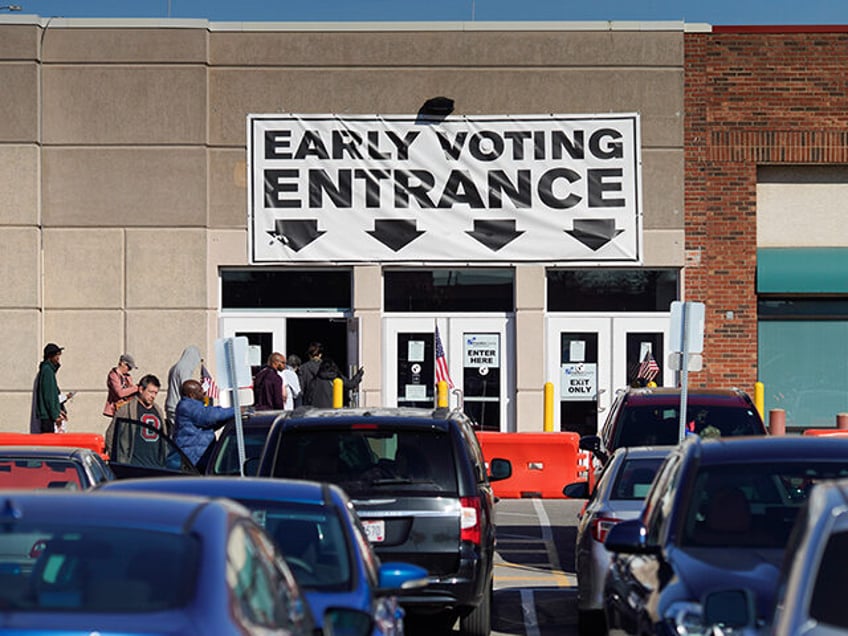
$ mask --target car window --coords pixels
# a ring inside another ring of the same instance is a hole
[[[651,458],[627,459],[617,472],[610,499],[617,500],[643,500],[647,495],[657,471],[663,460],[661,457]]]
[[[110,460],[113,464],[119,464],[139,467],[161,469],[193,473],[197,470],[178,448],[171,438],[158,429],[144,422],[127,418],[115,418],[113,429],[113,442]]]
[[[345,591],[351,589],[353,584],[349,546],[342,526],[342,522],[334,508],[277,503],[272,501],[240,500],[242,504],[249,508],[254,519],[274,539],[301,587],[326,591]]]
[[[848,570],[845,565],[848,561],[848,532],[839,532],[831,535],[828,540],[821,558],[812,594],[809,611],[810,617],[823,624],[843,629],[848,629],[848,609],[846,605],[844,591],[848,582]]]
[[[456,495],[458,491],[457,479],[452,443],[448,432],[430,429],[393,429],[369,426],[361,428],[337,430],[320,429],[292,431],[284,435],[274,467],[274,476],[327,481],[339,485],[351,496],[373,493],[436,493],[444,495]]]
[[[239,463],[237,436],[234,428],[227,427],[218,442],[218,449],[209,472],[216,475],[237,475],[241,474]],[[244,429],[244,437],[245,459],[258,458],[261,454],[267,435],[267,430],[260,431]],[[251,471],[244,473],[250,476],[255,475],[258,468],[258,461],[247,464]]]
[[[677,480],[681,465],[680,456],[672,455],[662,465],[659,476],[653,484],[647,496],[644,512],[643,522],[647,529],[646,541],[650,544],[656,545],[661,542],[664,524],[670,514]]]
[[[227,580],[237,604],[243,621],[263,627],[292,629],[296,623],[297,600],[292,598],[290,585],[275,564],[276,552],[262,537],[246,524],[238,523],[232,528],[227,544]]]
[[[79,611],[97,613],[124,612],[151,612],[185,606],[194,590],[197,570],[199,566],[199,546],[196,539],[187,535],[114,527],[89,528],[78,522],[71,527],[62,523],[33,525],[21,523],[5,528],[0,541],[2,555],[0,559],[0,605],[20,611]]]
[[[695,479],[693,493],[681,511],[684,521],[683,544],[691,546],[748,546],[782,548],[786,546],[797,515],[812,487],[821,481],[848,476],[844,461],[835,462],[760,462],[701,467]]]
[[[79,490],[87,486],[87,481],[81,473],[83,467],[69,459],[59,459],[19,458],[8,457],[0,459],[0,488],[59,488],[71,490]]]

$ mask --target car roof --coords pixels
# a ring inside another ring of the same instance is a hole
[[[739,389],[733,388],[714,388],[709,389],[688,389],[687,394],[687,405],[700,404],[717,406],[734,403],[750,406],[751,402],[745,393]],[[629,388],[626,393],[626,399],[628,403],[670,404],[679,402],[681,398],[681,387],[658,387],[656,388]]]
[[[714,463],[735,462],[757,463],[762,462],[800,460],[831,460],[846,459],[846,468],[848,468],[848,438],[792,436],[752,436],[704,440],[692,437],[683,442],[683,447],[690,452],[699,453],[701,465]]]
[[[238,500],[248,499],[261,500],[272,500],[282,502],[325,506],[333,495],[338,500],[346,497],[341,489],[334,485],[302,480],[257,478],[251,477],[230,477],[205,476],[201,477],[175,477],[130,479],[108,482],[101,485],[97,490],[113,492],[123,491],[168,493],[169,494],[185,494],[209,497],[225,497]]]
[[[625,456],[624,459],[657,458],[663,458],[669,455],[673,446],[643,446],[639,447],[620,447],[614,451],[613,456]]]
[[[289,417],[281,421],[284,428],[288,429],[293,428],[322,426],[330,428],[339,426],[343,427],[362,423],[366,420],[372,423],[393,427],[434,428],[447,431],[453,419],[467,419],[461,412],[444,409],[434,409],[399,407],[349,408],[331,409],[304,407],[291,412]]]
[[[89,449],[72,447],[52,446],[0,446],[0,457],[40,458],[49,459],[73,459],[78,456],[85,453],[96,454]]]
[[[238,504],[227,499],[211,500],[203,497],[149,495],[144,493],[66,492],[55,494],[48,491],[0,491],[0,521],[55,522],[61,519],[78,520],[80,524],[113,526],[154,530],[176,533],[184,533],[192,526],[195,516],[203,509],[211,504],[220,509],[246,514],[246,510]]]

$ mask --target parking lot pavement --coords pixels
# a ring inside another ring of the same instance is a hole
[[[526,499],[503,499],[496,506],[497,538],[497,556],[495,562],[495,585],[492,626],[492,635],[507,635],[545,636],[576,634],[576,581],[573,564],[576,517],[583,501]]]

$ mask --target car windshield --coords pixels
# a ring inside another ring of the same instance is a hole
[[[844,587],[848,582],[848,571],[845,566],[848,561],[848,532],[838,532],[830,536],[821,559],[810,603],[810,617],[821,623],[838,628],[840,631],[848,629],[848,612],[844,603]]]
[[[34,458],[8,458],[0,458],[0,488],[23,488],[27,489],[58,488],[78,490],[84,488],[80,474],[81,466],[70,460],[56,459],[49,460]]]
[[[274,476],[325,481],[338,484],[352,497],[371,493],[390,494],[394,492],[435,493],[446,495],[456,495],[458,488],[452,446],[447,433],[435,430],[399,430],[370,426],[359,429],[355,427],[338,430],[299,430],[284,434]]]
[[[616,480],[613,486],[611,500],[641,500],[645,498],[650,488],[657,471],[663,460],[660,456],[656,458],[645,458],[626,460],[617,474]]]
[[[613,448],[625,447],[657,445],[674,445],[678,443],[680,427],[680,406],[670,405],[660,406],[647,404],[638,406],[628,406],[624,411],[622,420],[616,430],[616,437],[613,441]],[[754,410],[748,408],[721,406],[706,406],[689,404],[687,408],[686,427],[688,432],[696,434],[705,439],[734,436],[755,435],[763,435],[763,428]]]
[[[706,466],[699,471],[683,514],[684,523],[682,544],[688,546],[762,547],[781,548],[786,546],[797,514],[813,486],[819,482],[848,476],[848,468],[844,460],[829,462],[817,462],[800,459],[796,462],[764,463],[756,462],[739,465]]]
[[[239,500],[250,510],[255,521],[267,531],[277,544],[298,582],[304,588],[325,591],[346,591],[352,588],[351,561],[348,542],[335,509],[255,500]]]
[[[199,561],[199,546],[193,537],[139,529],[55,525],[12,523],[0,527],[0,609],[28,612],[136,613],[157,611],[184,606],[193,593]]]

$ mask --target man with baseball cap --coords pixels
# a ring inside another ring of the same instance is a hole
[[[107,399],[103,411],[103,415],[112,418],[115,414],[117,409],[128,402],[131,397],[138,393],[138,388],[133,381],[130,372],[138,368],[131,354],[125,353],[120,356],[117,366],[111,369],[108,375],[106,384],[108,393]]]
[[[63,428],[63,424],[67,419],[67,414],[60,400],[60,392],[57,382],[56,373],[60,367],[60,358],[62,354],[63,348],[54,343],[48,343],[44,348],[44,356],[40,366],[36,383],[36,394],[35,399],[36,417],[40,420],[40,433],[52,433]]]

